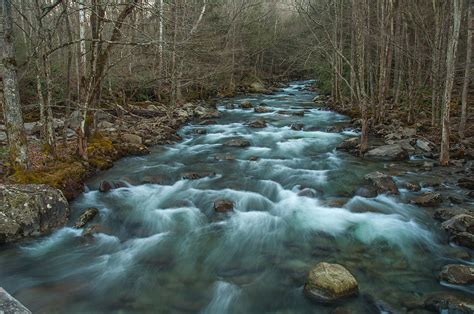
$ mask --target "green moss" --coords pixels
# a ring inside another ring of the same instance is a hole
[[[80,161],[55,161],[40,169],[30,170],[25,170],[17,169],[10,178],[10,180],[16,183],[27,184],[46,184],[55,188],[62,190],[67,198],[69,199],[78,193],[82,191],[83,180],[85,179],[87,172],[86,168]]]

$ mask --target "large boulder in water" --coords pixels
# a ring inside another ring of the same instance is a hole
[[[341,265],[337,264],[332,264],[321,262],[311,269],[308,276],[307,281],[304,286],[304,293],[310,299],[318,302],[329,303],[358,294],[358,283],[354,276],[345,268]]]
[[[383,173],[379,172],[374,172],[365,176],[364,178],[368,184],[370,184],[371,187],[375,189],[378,194],[393,194],[397,195],[400,194],[398,189],[392,177]]]
[[[452,293],[436,293],[427,297],[424,302],[425,307],[427,310],[439,313],[445,313],[468,314],[472,314],[474,311],[474,300],[471,298],[467,298],[463,295]]]
[[[386,145],[378,147],[369,151],[365,155],[365,157],[383,160],[398,161],[407,160],[409,157],[408,153],[403,149],[401,145],[397,144],[390,145]]]
[[[234,208],[234,202],[230,200],[226,199],[219,199],[214,202],[214,210],[219,213],[223,213],[232,212]]]
[[[26,237],[36,236],[51,232],[55,229],[62,226],[67,222],[70,212],[68,202],[61,191],[47,185],[21,184],[6,185],[0,184],[0,243],[11,242]]]
[[[257,119],[248,123],[248,127],[249,126],[253,128],[265,128],[267,125],[266,121],[264,119],[260,118]]]
[[[445,281],[451,284],[460,285],[465,285],[474,283],[474,268],[473,266],[458,264],[451,264],[444,266],[440,274],[440,279]]]

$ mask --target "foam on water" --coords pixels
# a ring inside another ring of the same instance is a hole
[[[206,314],[223,313],[229,313],[232,306],[235,303],[241,292],[239,287],[230,283],[222,281],[219,281],[215,284],[213,296],[211,301],[203,311],[202,313]]]

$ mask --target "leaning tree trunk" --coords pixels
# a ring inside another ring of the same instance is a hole
[[[23,120],[20,103],[17,74],[17,67],[15,57],[14,39],[11,0],[3,0],[2,15],[3,33],[1,37],[3,54],[2,56],[3,74],[3,86],[4,106],[3,108],[9,145],[9,154],[10,160],[14,168],[19,169],[25,169],[29,168],[27,140],[26,134],[24,128]]]
[[[472,76],[471,66],[472,50],[472,41],[474,29],[474,0],[469,0],[469,6],[467,9],[467,15],[468,33],[466,45],[467,52],[466,53],[465,72],[463,85],[462,98],[462,102],[461,117],[459,129],[459,136],[464,139],[464,135],[466,124],[467,116],[468,94],[470,81]]]
[[[450,113],[451,95],[454,81],[455,71],[455,66],[457,50],[462,13],[462,0],[453,0],[452,6],[453,4],[452,14],[453,22],[450,28],[447,51],[446,64],[447,69],[446,72],[446,80],[443,99],[444,109],[442,123],[442,136],[440,158],[440,164],[444,166],[449,165],[450,117]]]

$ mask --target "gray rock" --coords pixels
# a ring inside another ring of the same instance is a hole
[[[378,147],[369,151],[365,154],[366,157],[371,158],[383,160],[397,161],[406,160],[409,158],[408,153],[404,150],[400,144],[395,144],[391,145],[386,145]]]
[[[474,268],[473,266],[458,264],[450,264],[445,266],[444,266],[440,274],[440,279],[449,283],[457,285],[465,285],[474,283]]]
[[[397,195],[400,194],[398,189],[392,177],[383,173],[379,172],[374,172],[365,176],[364,179],[371,185],[375,188],[378,194],[393,194]]]
[[[455,216],[463,214],[470,214],[470,215],[474,214],[470,210],[462,208],[438,208],[434,213],[434,218],[440,221],[445,221],[450,219],[454,217]]]
[[[0,131],[0,142],[2,142],[6,143],[8,140],[8,138],[6,132]]]
[[[358,283],[354,276],[345,268],[341,265],[337,264],[332,264],[321,262],[311,269],[308,275],[307,281],[304,286],[304,292],[307,297],[317,302],[327,303],[331,303],[339,300],[345,298],[357,295],[358,293]]]
[[[123,134],[122,137],[122,139],[126,142],[133,144],[142,144],[143,141],[141,137],[137,135],[133,134]]]
[[[419,139],[417,139],[416,142],[416,146],[422,150],[426,152],[431,152],[432,150],[429,143],[426,141]]]
[[[61,191],[45,185],[25,184],[18,184],[6,185],[0,184],[0,243],[11,242],[26,237],[36,236],[48,233],[59,227],[63,226],[67,222],[70,211],[68,202]]]
[[[33,313],[29,310],[22,304],[2,288],[0,286],[0,313],[3,314],[30,314]]]
[[[25,131],[28,135],[31,135],[40,133],[41,129],[41,124],[38,120],[37,122],[32,122],[24,123],[24,127]]]
[[[337,147],[338,150],[345,150],[343,151],[353,150],[357,149],[359,144],[359,138],[357,137],[354,137],[346,139],[340,143]]]
[[[79,128],[83,118],[80,111],[78,110],[76,110],[72,112],[68,120],[68,124],[71,129],[75,130]]]

